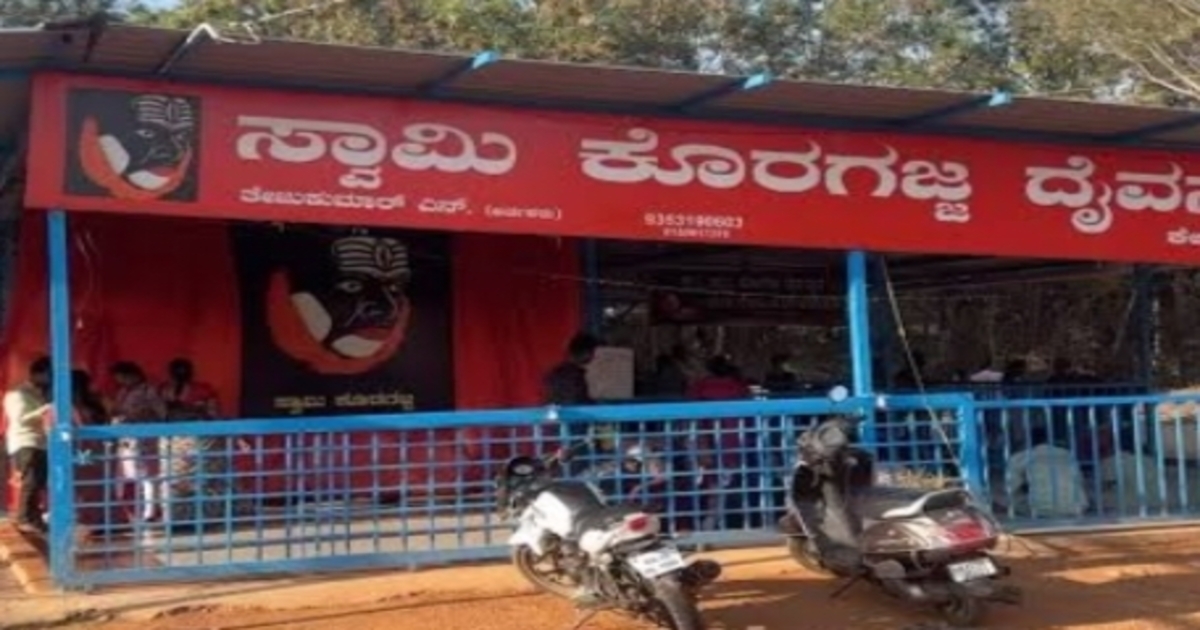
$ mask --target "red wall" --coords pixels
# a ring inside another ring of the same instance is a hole
[[[240,343],[239,298],[229,232],[223,223],[77,213],[71,217],[73,336],[75,366],[87,369],[104,385],[106,367],[117,360],[135,360],[156,379],[162,378],[166,363],[177,355],[193,358],[200,377],[218,390],[225,414],[235,415],[240,391]],[[453,237],[453,339],[457,406],[466,410],[539,404],[541,375],[561,357],[565,344],[581,322],[578,252],[574,241],[540,237],[464,234]],[[24,377],[25,366],[36,356],[48,353],[45,224],[42,213],[30,212],[22,223],[12,309],[1,346],[3,381],[10,386]],[[482,429],[461,432],[472,458],[484,455],[478,444]],[[453,435],[433,456],[448,463],[458,457]],[[379,484],[403,483],[396,462],[383,461],[380,470],[390,472]],[[428,458],[428,449],[416,445],[405,455],[408,462]],[[399,448],[381,450],[399,456]],[[456,474],[451,466],[445,466],[448,476]]]

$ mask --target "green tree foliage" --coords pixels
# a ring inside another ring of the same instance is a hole
[[[48,21],[92,15],[98,13],[112,13],[114,17],[119,16],[124,4],[118,0],[0,0],[0,28],[33,27]]]
[[[1047,38],[1063,45],[1088,50],[1093,57],[1105,60],[1110,66],[1123,69],[1125,95],[1139,100],[1165,102],[1169,104],[1193,103],[1200,95],[1200,0],[1145,0],[1136,2],[1117,0],[1027,0],[1029,13],[1040,23]]]
[[[218,26],[252,22],[261,35],[351,44],[459,51],[498,50],[508,56],[580,62],[597,62],[744,74],[766,70],[782,77],[971,89],[1005,88],[1021,92],[1048,93],[1068,92],[1091,96],[1112,88],[1114,74],[1100,67],[1096,57],[1078,40],[1056,40],[1023,0],[334,0],[314,5],[306,1],[185,0],[172,11],[142,14],[141,19],[183,29],[206,21]]]

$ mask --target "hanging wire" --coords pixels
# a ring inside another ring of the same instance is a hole
[[[924,378],[919,366],[908,334],[908,330],[901,310],[886,258],[880,261],[888,303],[902,347],[907,367],[913,377],[924,408],[936,432],[952,462],[961,476],[963,469],[961,459],[953,446],[953,442],[943,426],[945,421],[928,402],[928,394]],[[963,420],[973,422],[975,418],[967,418]]]

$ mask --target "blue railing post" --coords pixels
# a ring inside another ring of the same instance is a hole
[[[49,276],[49,331],[52,368],[52,395],[54,422],[48,442],[49,478],[49,547],[51,575],[57,585],[68,588],[74,584],[74,533],[75,517],[73,451],[74,429],[72,420],[71,335],[68,229],[66,212],[58,209],[47,212],[47,240]]]
[[[896,367],[893,363],[897,346],[897,338],[894,319],[886,288],[886,260],[881,256],[877,256],[869,266],[870,294],[872,299],[869,318],[875,323],[872,327],[873,347],[878,356],[873,355],[872,360],[878,363],[880,370],[879,374],[883,379],[884,383],[872,383],[876,386],[880,386],[886,391],[890,391],[894,385],[892,376]]]
[[[983,504],[990,507],[990,492],[987,486],[985,469],[986,461],[985,452],[986,448],[980,428],[980,420],[972,397],[966,396],[958,409],[958,431],[961,438],[959,453],[960,475],[965,482],[968,490]]]
[[[603,320],[603,307],[601,293],[597,242],[593,239],[585,239],[582,245],[583,262],[585,279],[584,296],[584,319],[585,329],[596,336],[601,332]]]
[[[867,255],[863,250],[848,251],[846,262],[847,288],[847,309],[853,394],[857,397],[874,398],[873,369],[869,315],[870,303]],[[864,444],[873,446],[876,442],[876,428],[873,414],[868,414],[862,428],[862,437]]]

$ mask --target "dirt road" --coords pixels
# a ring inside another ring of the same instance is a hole
[[[1027,590],[1027,604],[1020,608],[994,608],[986,627],[1008,630],[1104,629],[1177,630],[1200,628],[1200,530],[1183,531],[1049,539],[1013,544],[1009,550],[1017,569],[1016,581]],[[517,582],[484,589],[450,577],[446,587],[386,597],[368,605],[339,606],[338,583],[321,584],[329,599],[309,602],[306,608],[273,611],[265,597],[262,606],[182,608],[149,620],[92,622],[73,627],[103,630],[283,630],[569,630],[575,617],[568,605],[551,597],[522,592]],[[771,550],[721,556],[726,563],[726,574],[703,607],[713,630],[900,630],[935,620],[931,615],[909,610],[863,585],[840,599],[829,600],[832,583],[795,567],[782,553]],[[600,615],[584,627],[590,630],[636,630],[641,626],[619,616]],[[403,575],[398,577],[397,592],[402,590]]]

